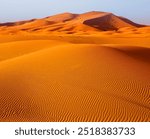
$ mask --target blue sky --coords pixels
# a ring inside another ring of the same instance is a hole
[[[117,15],[123,16],[128,18],[136,22],[141,23],[150,24],[150,0],[0,0],[0,22],[4,22],[22,20],[35,18],[39,18],[59,13],[66,12],[81,13],[91,11],[102,11],[111,12]]]

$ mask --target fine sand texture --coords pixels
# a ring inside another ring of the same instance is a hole
[[[43,122],[47,121],[52,122],[124,122],[146,122],[150,121],[150,27],[137,24],[123,17],[117,16],[111,13],[99,12],[89,12],[82,14],[77,14],[65,13],[40,19],[35,19],[31,20],[0,24],[0,122],[4,121]]]

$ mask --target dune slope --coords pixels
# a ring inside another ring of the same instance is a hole
[[[131,53],[127,51],[124,54],[123,50],[113,47],[105,47],[107,46],[81,44],[77,45],[69,44],[62,44],[61,45],[40,50],[31,53],[27,53],[21,56],[3,61],[0,62],[0,112],[0,120],[3,121],[149,121],[149,101],[150,67],[149,63],[140,60]],[[144,51],[145,48],[140,48]],[[143,55],[142,52],[138,55]]]

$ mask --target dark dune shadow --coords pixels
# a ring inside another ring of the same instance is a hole
[[[117,50],[124,53],[125,54],[133,58],[141,61],[150,63],[150,48],[136,47],[132,47],[134,46],[130,47],[128,47],[130,46],[126,47],[122,46],[124,47],[114,48]]]

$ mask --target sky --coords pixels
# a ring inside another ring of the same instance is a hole
[[[119,16],[123,16],[135,22],[140,23],[146,24],[150,25],[150,0],[0,0],[0,22],[6,22],[22,20],[37,18],[40,18],[60,13],[67,12],[78,13],[82,13],[92,11],[100,11],[111,12]]]

